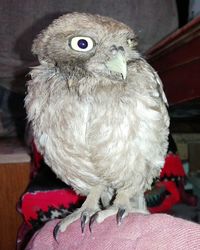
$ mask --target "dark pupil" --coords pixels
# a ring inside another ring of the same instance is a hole
[[[80,39],[78,42],[78,44],[79,48],[84,49],[88,47],[88,42],[84,39]]]

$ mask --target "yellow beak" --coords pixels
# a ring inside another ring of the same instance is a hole
[[[107,68],[111,71],[116,72],[122,74],[123,79],[125,80],[127,76],[127,65],[126,60],[124,55],[121,51],[117,51],[117,52],[110,60],[105,63],[107,64],[105,64]]]

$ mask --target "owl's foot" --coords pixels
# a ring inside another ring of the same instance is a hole
[[[135,209],[137,208],[131,209],[132,210],[122,207],[119,208],[111,207],[108,209],[104,210],[97,213],[96,218],[96,222],[101,223],[106,219],[111,216],[114,215],[116,215],[116,220],[118,225],[120,225],[123,220],[128,214],[133,213],[137,213],[148,214],[148,212],[147,210]]]
[[[89,228],[91,232],[91,225],[93,222],[94,217],[97,213],[99,211],[92,211],[84,210],[81,214],[81,219],[80,217],[81,223],[81,230],[83,234],[84,232],[84,230],[87,223],[89,223]]]
[[[110,208],[100,211],[96,213],[90,218],[89,225],[90,230],[92,233],[92,227],[94,222],[101,223],[106,219],[111,216],[116,215],[117,226],[118,225],[120,225],[125,217],[129,214],[132,213],[136,213],[149,214],[149,212],[147,210],[137,209],[136,208],[132,209],[131,210],[123,207],[118,208],[114,207],[110,207]]]
[[[96,221],[97,223],[101,223],[107,218],[111,216],[116,215],[116,220],[118,225],[120,225],[124,218],[130,213],[136,213],[149,214],[148,209],[147,211],[146,205],[144,200],[143,195],[137,196],[136,195],[134,199],[130,199],[124,192],[122,192],[117,195],[113,205],[110,207],[104,210],[98,212],[94,215],[92,216],[92,220],[90,220],[90,229],[92,228],[92,224]]]
[[[53,235],[55,240],[57,241],[57,237],[59,232],[64,232],[70,224],[74,222],[75,221],[80,218],[81,226],[81,230],[83,234],[86,224],[91,221],[90,220],[95,213],[96,215],[97,210],[85,209],[79,208],[81,209],[79,209],[66,217],[67,218],[62,219],[55,227],[53,231]]]
[[[70,224],[77,220],[78,219],[80,219],[81,223],[81,228],[82,232],[84,232],[85,226],[88,222],[89,224],[92,219],[91,219],[93,216],[95,214],[100,210],[99,205],[99,201],[101,194],[105,187],[103,186],[98,186],[93,188],[87,197],[81,208],[78,209],[71,214],[66,217],[59,222],[55,227],[53,231],[53,235],[55,240],[57,241],[57,237],[59,232],[64,232]]]

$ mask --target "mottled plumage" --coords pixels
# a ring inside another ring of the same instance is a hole
[[[162,88],[162,84],[157,74],[138,52],[136,48],[137,43],[134,32],[124,24],[107,17],[80,13],[71,13],[63,16],[56,20],[35,39],[32,50],[38,57],[41,64],[31,70],[31,79],[28,83],[28,92],[25,101],[28,117],[33,129],[35,141],[39,150],[43,155],[46,162],[62,181],[72,186],[77,193],[88,196],[82,207],[66,218],[59,225],[55,231],[64,231],[67,226],[76,219],[81,217],[82,229],[88,221],[100,221],[113,214],[117,214],[118,223],[128,212],[147,212],[143,194],[146,189],[150,188],[153,178],[159,175],[160,170],[163,165],[168,144],[167,140],[169,121],[166,105],[166,99]],[[100,198],[105,209],[100,211],[99,202]],[[114,203],[109,203],[115,194]]]

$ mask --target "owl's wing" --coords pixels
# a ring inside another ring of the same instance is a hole
[[[167,106],[168,106],[168,102],[165,94],[163,89],[163,85],[160,78],[155,70],[150,66],[150,69],[154,77],[155,81],[157,84],[157,89],[159,94],[163,101],[166,105]]]
[[[163,89],[163,85],[161,80],[157,73],[151,66],[152,65],[149,65],[145,59],[141,58],[139,60],[140,62],[139,63],[141,67],[142,67],[144,71],[148,72],[148,73],[150,77],[153,81],[153,82],[157,84],[156,89],[159,95],[160,99],[164,102],[166,106],[168,106],[168,102],[165,94]]]

